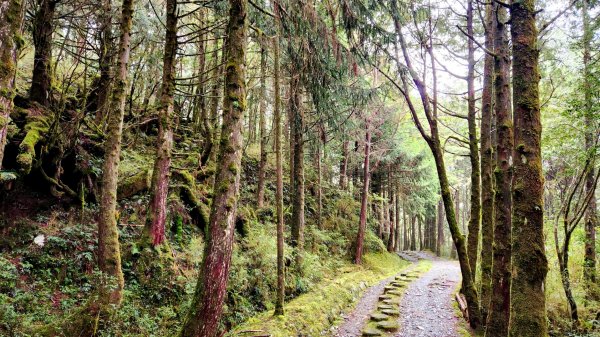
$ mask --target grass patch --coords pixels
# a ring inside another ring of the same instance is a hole
[[[275,337],[294,336],[300,333],[304,335],[320,335],[324,331],[337,324],[341,319],[341,314],[347,310],[351,304],[357,301],[365,289],[388,277],[393,276],[409,265],[409,263],[399,258],[396,254],[387,253],[365,254],[363,265],[359,266],[349,263],[341,269],[338,274],[327,277],[309,293],[302,295],[286,304],[284,316],[274,317],[271,311],[265,312],[250,319],[227,334],[227,336],[235,336],[246,330],[261,330]]]

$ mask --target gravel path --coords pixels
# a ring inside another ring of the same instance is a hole
[[[456,328],[458,320],[453,309],[453,295],[461,278],[460,269],[458,263],[454,261],[439,261],[433,260],[431,269],[421,277],[410,284],[400,303],[400,331],[393,336],[398,337],[457,337]],[[358,335],[345,335],[349,336],[360,336]]]

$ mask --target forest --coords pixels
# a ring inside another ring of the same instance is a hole
[[[591,0],[0,0],[0,337],[100,336],[255,337],[361,336],[488,337],[600,336],[600,311],[598,185],[600,174],[600,1]]]

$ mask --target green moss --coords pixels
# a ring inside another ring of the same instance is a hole
[[[9,117],[1,116],[0,117],[0,129],[5,127],[5,126],[9,124],[10,120],[10,118]]]
[[[397,273],[409,264],[395,255],[386,252],[378,254],[365,254],[362,266],[354,265],[349,263],[343,270],[332,278],[325,280],[315,288],[316,290],[300,296],[285,305],[286,315],[273,317],[271,312],[265,312],[249,320],[232,331],[226,336],[236,336],[240,331],[257,329],[267,332],[274,337],[295,335],[299,334],[316,336],[338,323],[341,318],[342,313],[352,309],[350,305],[360,297],[360,293],[367,287]]]
[[[19,146],[19,154],[17,157],[17,163],[19,166],[19,172],[25,175],[29,174],[33,165],[33,161],[36,155],[35,150],[35,146],[41,141],[43,136],[49,131],[50,123],[48,118],[42,115],[31,117],[30,118],[24,129],[26,131],[26,135]]]

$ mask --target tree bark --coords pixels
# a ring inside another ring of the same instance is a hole
[[[371,132],[367,129],[365,137],[364,164],[363,168],[364,178],[362,192],[359,225],[356,243],[355,259],[354,260],[355,264],[362,264],[363,246],[366,229],[367,215],[368,198],[370,178],[370,160],[371,138]]]
[[[482,238],[481,259],[481,300],[482,316],[484,320],[488,317],[488,309],[490,301],[492,288],[491,283],[494,225],[494,207],[493,162],[492,129],[491,127],[492,123],[494,73],[494,56],[486,53],[484,57],[484,66],[481,113],[480,147],[481,165],[481,198],[482,202],[481,217],[481,233]],[[495,4],[490,3],[485,5],[485,47],[490,51],[494,52],[494,39],[496,23],[495,16]]]
[[[348,142],[347,140],[343,142],[342,153],[342,159],[340,165],[340,179],[339,177],[340,188],[343,190],[347,189],[348,181],[348,175],[347,171],[348,167],[349,147],[349,140]]]
[[[541,135],[542,131],[539,94],[539,85],[540,75],[538,65],[538,33],[536,25],[534,0],[524,0],[511,3],[511,28],[513,61],[514,123],[514,134],[515,146],[513,154],[514,162],[514,171],[512,187],[513,205],[512,227],[513,231],[512,250],[513,274],[511,289],[511,312],[510,335],[515,337],[544,336],[548,334],[545,301],[544,283],[548,268],[545,250],[543,226],[543,200],[544,180],[542,172],[541,143]]]
[[[260,151],[260,156],[258,172],[257,203],[257,208],[262,208],[264,203],[265,175],[267,160],[267,139],[268,141],[266,126],[266,79],[267,53],[266,49],[263,45],[261,48],[260,71],[260,77],[259,114]]]
[[[101,298],[109,304],[118,305],[122,302],[124,280],[121,265],[121,258],[116,216],[117,196],[118,170],[120,161],[121,143],[125,105],[125,92],[129,61],[133,8],[133,0],[124,0],[122,6],[119,49],[117,71],[110,104],[110,113],[108,117],[108,131],[105,143],[105,151],[101,189],[101,195],[98,227],[98,249],[99,267],[102,272],[116,281],[116,287],[105,286],[102,291],[106,293]]]
[[[7,140],[8,125],[10,121],[10,114],[13,109],[13,99],[15,90],[14,83],[14,79],[17,67],[17,56],[18,52],[21,47],[19,34],[22,26],[24,0],[1,0],[0,3],[0,170],[2,167],[2,163],[4,156],[4,151]]]
[[[468,226],[468,236],[467,249],[470,268],[474,277],[478,262],[479,248],[479,240],[481,220],[481,175],[477,131],[475,87],[474,85],[475,77],[475,58],[474,60],[475,48],[472,38],[467,37],[468,53],[468,74],[467,78],[468,94],[468,119],[469,141],[469,149],[471,168],[470,216]],[[467,0],[467,31],[470,36],[474,36],[473,19],[473,0]]]
[[[437,208],[437,235],[436,252],[437,256],[441,256],[443,251],[444,241],[444,214],[443,203],[441,199],[438,203]]]
[[[50,103],[51,87],[52,36],[54,31],[54,17],[57,5],[60,0],[37,0],[37,10],[35,13],[33,21],[33,32],[32,32],[34,48],[34,61],[33,72],[29,94],[31,100],[38,103],[44,107],[48,107]]]
[[[316,160],[317,179],[317,183],[316,181],[317,187],[317,204],[316,217],[317,227],[322,230],[322,208],[323,204],[322,181],[322,167],[321,144],[321,139],[319,136],[316,141],[316,155],[315,162]]]
[[[173,136],[172,125],[175,83],[174,75],[175,69],[177,46],[177,0],[166,0],[166,23],[165,46],[163,58],[163,71],[162,86],[158,116],[158,138],[152,180],[152,188],[150,208],[145,230],[151,240],[153,246],[161,245],[165,240],[165,231],[168,189],[170,177],[171,155],[173,143]]]
[[[396,215],[394,211],[394,206],[396,203],[396,194],[390,186],[391,201],[390,206],[390,233],[387,245],[387,249],[389,253],[394,251],[394,246],[396,230],[395,223],[396,225]]]
[[[273,40],[274,58],[274,76],[273,80],[274,84],[274,116],[276,164],[276,201],[277,223],[277,295],[274,315],[284,315],[285,283],[284,246],[284,223],[283,200],[283,166],[281,114],[280,77],[280,54],[279,37],[277,36]],[[277,23],[277,27],[279,33],[279,13],[277,9],[275,10]]]
[[[400,214],[400,196],[398,187],[396,186],[396,190],[395,206],[394,204],[395,210],[395,215],[396,213],[395,222],[396,233],[395,236],[396,238],[394,246],[394,251],[399,251],[401,248],[401,241]]]
[[[226,33],[226,39],[224,50],[226,57],[225,92],[223,106],[223,120],[214,190],[207,236],[201,269],[193,301],[181,332],[181,337],[218,337],[218,325],[221,317],[229,274],[234,237],[235,216],[239,192],[241,166],[243,119],[246,106],[245,65],[245,54],[247,22],[247,0],[230,0],[229,18]]]
[[[585,113],[584,117],[585,123],[585,150],[588,154],[589,158],[595,158],[596,152],[595,141],[595,125],[598,123],[594,121],[593,100],[592,76],[590,66],[592,61],[590,49],[594,32],[591,27],[588,9],[590,5],[590,0],[583,0],[582,5],[583,27],[583,45],[584,51],[583,55],[584,71],[584,105]],[[584,218],[585,238],[584,273],[584,279],[591,285],[595,285],[597,281],[596,268],[596,228],[598,224],[597,207],[595,195],[592,191],[595,189],[595,168],[594,161],[591,162],[591,168],[588,172],[585,179],[585,195],[592,193]],[[589,286],[587,292],[587,298],[597,299],[600,294],[594,294],[595,286]]]
[[[417,247],[416,238],[416,227],[417,217],[416,215],[412,215],[411,218],[411,237],[410,250],[412,251],[416,251]]]
[[[495,95],[496,145],[496,168],[494,172],[496,185],[494,204],[495,217],[494,222],[494,231],[492,275],[492,290],[487,319],[486,336],[506,336],[508,333],[510,314],[511,261],[511,247],[512,205],[511,188],[512,176],[513,126],[511,112],[511,97],[509,81],[510,65],[509,44],[506,26],[505,24],[507,17],[506,9],[501,6],[496,6],[496,23],[494,43],[495,58],[494,65],[495,72],[494,81]]]
[[[296,248],[295,254],[296,260],[296,268],[300,268],[302,263],[302,258],[304,247],[304,232],[305,220],[304,209],[305,205],[304,182],[304,111],[301,105],[300,79],[298,75],[294,74],[290,82],[291,86],[290,90],[291,94],[290,106],[292,119],[293,145],[293,191],[294,195],[292,205],[291,234],[291,245]]]
[[[100,126],[103,126],[103,122],[110,112],[108,111],[110,98],[111,86],[113,79],[113,74],[112,70],[114,54],[114,50],[112,38],[112,0],[103,0],[102,7],[98,17],[100,25],[98,33],[99,53],[98,63],[100,76],[97,85],[97,95],[96,102],[95,123]]]

